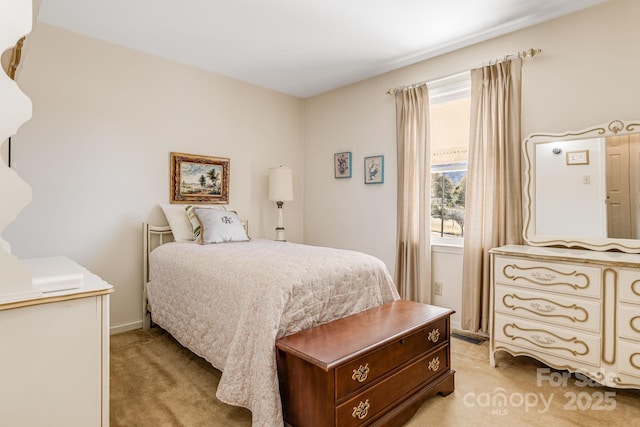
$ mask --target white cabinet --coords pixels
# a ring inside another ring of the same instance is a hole
[[[92,427],[109,425],[109,295],[114,288],[96,276],[84,269],[84,282],[83,287],[69,291],[46,293],[40,298],[0,304],[0,404],[1,424],[9,426]]]
[[[510,245],[491,250],[492,279],[490,364],[495,367],[495,352],[503,350],[515,356],[527,355],[553,367],[581,373],[607,386],[626,388],[640,388],[640,255],[570,249]]]

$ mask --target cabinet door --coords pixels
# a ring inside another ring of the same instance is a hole
[[[0,376],[2,383],[0,390],[0,410],[3,425],[84,427],[99,426],[102,422],[102,359],[103,355],[102,318],[102,297],[87,297],[77,299],[0,311],[0,336],[3,344],[0,353]]]

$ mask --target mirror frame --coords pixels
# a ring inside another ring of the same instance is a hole
[[[536,232],[535,198],[536,192],[535,158],[536,148],[538,144],[561,141],[581,140],[587,138],[605,138],[611,136],[631,134],[640,132],[640,121],[633,121],[626,123],[620,120],[613,120],[608,123],[576,131],[568,131],[564,133],[533,133],[523,140],[523,236],[525,241],[532,246],[554,246],[573,247],[599,251],[617,250],[628,253],[640,253],[640,239],[594,238],[584,238],[573,236],[551,235],[543,235]]]

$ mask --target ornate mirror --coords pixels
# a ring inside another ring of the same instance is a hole
[[[526,138],[523,143],[524,171],[523,205],[524,215],[524,238],[528,245],[577,247],[599,251],[616,250],[632,253],[640,253],[640,121],[624,123],[618,119],[606,124],[577,131],[570,131],[560,134],[535,133]]]

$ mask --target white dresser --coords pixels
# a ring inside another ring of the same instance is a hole
[[[515,356],[528,355],[552,367],[581,373],[607,386],[623,388],[640,388],[640,255],[614,252],[600,252],[585,250],[511,245],[491,250],[492,279],[490,364],[495,367],[495,352],[503,350]]]
[[[112,286],[82,267],[77,266],[83,273],[83,286],[76,289],[43,293],[43,297],[0,304],[0,424],[8,426],[41,427],[76,427],[109,426],[109,295],[113,290]]]

